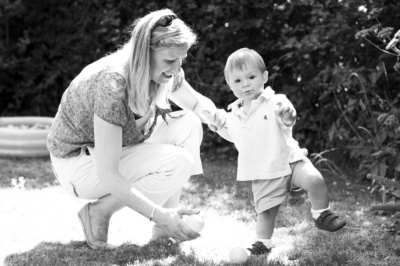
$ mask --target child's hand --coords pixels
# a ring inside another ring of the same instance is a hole
[[[284,101],[283,102],[279,102],[275,105],[277,105],[275,108],[275,112],[278,117],[281,118],[282,122],[289,126],[293,124],[295,122],[297,114],[296,115],[296,111],[291,103],[287,101],[288,102]]]
[[[203,115],[204,119],[207,123],[210,130],[214,132],[223,128],[224,127],[226,127],[226,113],[224,110],[218,109],[214,112],[213,112],[209,110],[202,110],[201,113]]]

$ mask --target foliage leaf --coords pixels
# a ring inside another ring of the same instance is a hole
[[[391,192],[391,194],[399,198],[400,198],[400,190],[395,190]]]

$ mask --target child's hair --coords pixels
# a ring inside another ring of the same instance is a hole
[[[260,55],[255,51],[251,49],[247,48],[241,48],[230,55],[227,60],[224,70],[225,79],[228,80],[229,74],[231,72],[234,70],[238,70],[241,71],[246,68],[247,64],[255,64],[262,73],[267,70],[264,61]]]

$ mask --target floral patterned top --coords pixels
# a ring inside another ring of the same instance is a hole
[[[121,71],[117,71],[108,66],[101,66],[100,68],[94,63],[83,70],[71,83],[63,95],[49,134],[47,140],[47,147],[52,155],[59,158],[69,158],[77,156],[83,151],[87,153],[87,147],[94,147],[94,114],[108,122],[122,127],[122,147],[142,142],[148,138],[152,132],[157,120],[155,118],[159,115],[164,115],[168,110],[161,109],[156,106],[152,107],[149,119],[145,125],[139,129],[136,124],[134,114],[129,107],[127,98],[126,81]],[[179,74],[175,76],[172,91],[177,90],[181,85],[184,78],[183,69]]]

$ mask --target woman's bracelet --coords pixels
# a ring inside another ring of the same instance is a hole
[[[150,221],[150,223],[153,219],[154,214],[155,212],[156,206],[154,206],[149,219]]]

